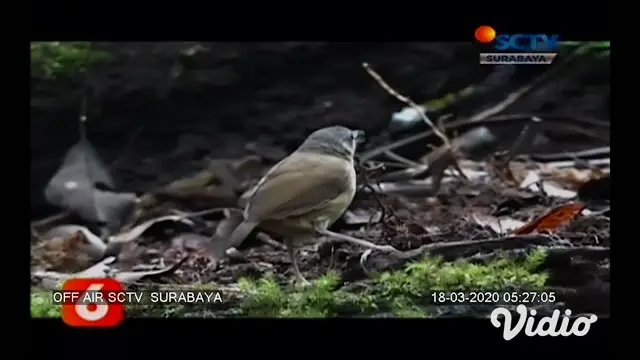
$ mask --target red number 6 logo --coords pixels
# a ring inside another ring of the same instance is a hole
[[[62,305],[62,318],[65,323],[71,326],[78,327],[112,327],[121,323],[124,318],[124,305],[119,303],[109,303],[106,295],[101,297],[103,301],[99,301],[103,292],[124,291],[123,285],[115,279],[71,279],[64,283],[63,288],[63,292],[75,292],[80,294],[75,304],[66,304]]]

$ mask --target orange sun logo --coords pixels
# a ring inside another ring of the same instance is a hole
[[[479,42],[484,43],[488,43],[492,41],[496,38],[496,32],[493,28],[489,26],[484,25],[479,27],[475,30],[475,37]]]

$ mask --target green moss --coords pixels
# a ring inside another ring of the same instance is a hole
[[[31,73],[41,76],[46,79],[56,78],[62,75],[67,75],[78,72],[84,72],[91,65],[111,59],[111,56],[106,52],[94,49],[91,47],[89,42],[32,42],[30,45],[31,63]]]
[[[355,314],[375,310],[374,300],[367,296],[360,296],[339,289],[340,279],[336,273],[331,272],[312,282],[312,286],[302,289],[294,289],[286,290],[279,286],[272,277],[266,277],[255,282],[244,278],[239,281],[240,289],[248,295],[247,299],[242,305],[243,314],[254,317],[295,317],[322,318],[340,315]]]
[[[374,279],[361,291],[348,291],[340,287],[340,278],[333,272],[314,281],[310,287],[304,289],[286,288],[279,286],[273,278],[267,277],[254,282],[243,278],[240,282],[240,287],[248,296],[247,300],[241,305],[243,314],[249,316],[278,317],[324,317],[370,315],[389,312],[398,317],[422,317],[434,315],[429,311],[430,293],[434,291],[473,290],[516,290],[521,289],[532,290],[544,288],[548,274],[537,272],[545,256],[544,251],[534,251],[524,261],[502,258],[486,264],[475,264],[467,261],[445,262],[438,258],[426,257],[421,261],[409,264],[403,270],[383,273]]]
[[[41,291],[32,291],[30,297],[30,312],[32,318],[56,318],[61,316],[61,306],[59,305],[53,304],[51,292]]]

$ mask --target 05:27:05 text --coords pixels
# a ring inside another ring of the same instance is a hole
[[[459,291],[436,291],[429,294],[429,299],[434,305],[447,304],[533,304],[554,303],[556,300],[555,292],[549,291]]]

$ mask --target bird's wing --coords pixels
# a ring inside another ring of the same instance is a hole
[[[349,189],[353,168],[351,162],[332,156],[302,153],[294,153],[272,168],[259,183],[249,202],[246,213],[248,219],[259,221],[269,219],[277,220],[291,216],[300,215],[321,208]]]

